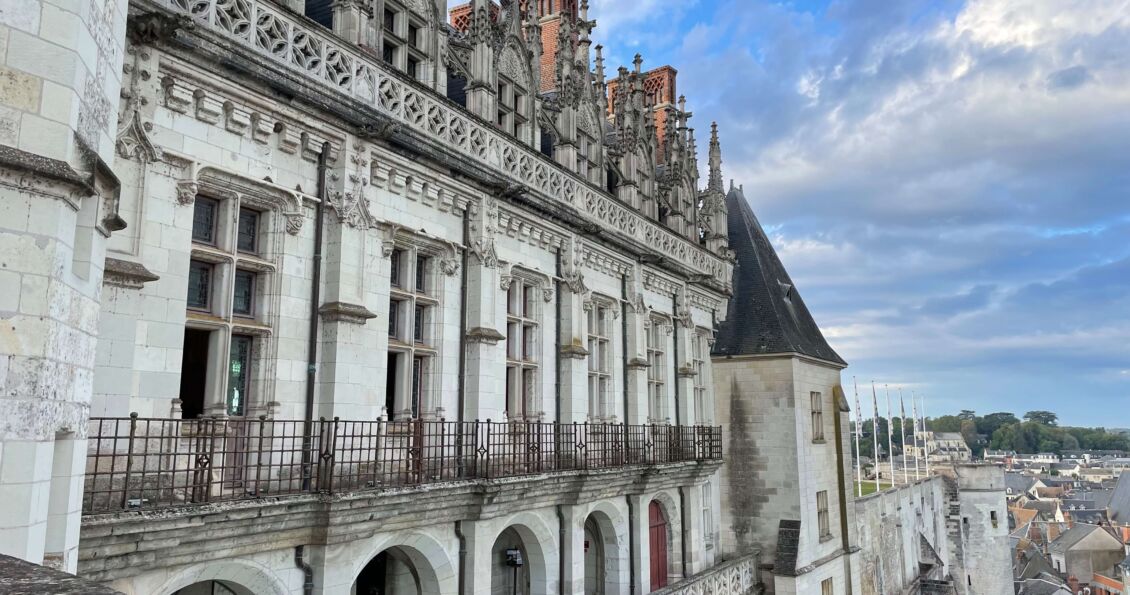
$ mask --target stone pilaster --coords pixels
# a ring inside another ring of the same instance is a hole
[[[587,314],[585,303],[590,293],[585,284],[580,262],[581,246],[579,240],[572,238],[564,260],[564,284],[558,297],[561,301],[560,340],[561,368],[559,372],[559,380],[561,389],[561,423],[584,423],[593,412],[589,411],[588,386]]]

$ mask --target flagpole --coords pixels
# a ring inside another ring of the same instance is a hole
[[[922,403],[922,420],[924,432],[928,432],[928,429],[926,427],[926,421],[928,418],[926,412],[925,400],[923,396],[921,399]],[[929,477],[931,472],[930,469],[930,454],[927,447],[926,449],[925,458],[925,464],[926,476]]]
[[[904,483],[909,484],[909,467],[905,459],[905,423],[906,419],[905,410],[905,404],[901,385],[899,388],[900,414],[900,423],[901,445],[903,453],[903,469]]]
[[[918,423],[917,400],[914,391],[912,391],[912,436],[914,444],[915,454],[915,472],[916,480],[921,479],[919,460],[919,456]]]
[[[888,460],[891,471],[891,479],[892,486],[896,484],[896,475],[893,456],[893,438],[892,433],[893,429],[889,385],[884,385],[885,391],[887,412],[888,446]]]
[[[860,440],[862,421],[861,417],[862,413],[860,404],[857,379],[853,375],[853,379],[855,398],[855,441],[856,463],[856,477],[857,497],[862,497],[862,484],[863,480],[861,462]]]
[[[875,459],[874,466],[876,478],[875,479],[876,492],[881,491],[880,484],[880,464],[878,438],[878,416],[877,397],[874,380],[872,381],[873,403],[873,452]]]

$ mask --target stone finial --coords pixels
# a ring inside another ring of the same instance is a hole
[[[633,62],[634,68],[634,73],[638,75],[641,71],[643,60],[641,54],[637,53],[634,58]]]
[[[724,192],[724,185],[721,168],[722,162],[721,151],[718,133],[718,126],[716,122],[713,122],[711,128],[711,136],[709,148],[709,167],[708,190],[718,192]],[[731,181],[731,189],[733,186],[733,181]]]

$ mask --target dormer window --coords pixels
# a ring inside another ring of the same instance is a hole
[[[509,134],[519,137],[524,137],[528,120],[527,99],[526,90],[520,87],[500,74],[497,89],[497,123],[498,127]]]
[[[383,61],[416,79],[423,79],[426,75],[425,66],[428,60],[427,49],[427,30],[422,16],[413,13],[403,5],[393,0],[386,0],[382,18],[382,36],[381,53]]]

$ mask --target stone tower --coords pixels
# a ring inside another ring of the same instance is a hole
[[[0,489],[5,503],[0,515],[0,553],[72,571],[76,569],[86,429],[91,399],[99,309],[104,273],[117,274],[115,261],[105,258],[106,238],[126,225],[117,212],[118,181],[113,171],[116,138],[138,123],[127,121],[119,131],[118,110],[123,66],[127,1],[97,0],[86,2],[23,0],[5,3],[0,13],[0,265]]]
[[[847,365],[826,342],[740,189],[732,186],[725,200],[728,222],[729,247],[737,254],[733,298],[713,350],[717,421],[723,426],[726,452],[720,482],[723,533],[720,540],[724,557],[760,551],[764,583],[775,593],[820,593],[829,580],[834,593],[859,592],[852,586],[851,559],[855,551],[853,510],[846,484],[851,479],[847,406],[840,384],[840,371]]]

